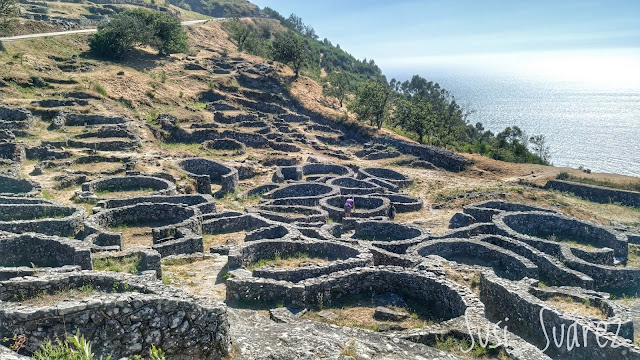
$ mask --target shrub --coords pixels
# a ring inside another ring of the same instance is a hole
[[[568,180],[570,176],[567,172],[560,172],[556,177],[556,179],[561,180]]]
[[[145,9],[136,9],[124,12],[112,18],[110,22],[100,26],[97,33],[90,40],[91,51],[100,57],[114,59],[121,59],[136,46],[148,45],[157,50],[162,55],[179,52],[184,52],[188,51],[187,36],[178,19],[170,15]]]

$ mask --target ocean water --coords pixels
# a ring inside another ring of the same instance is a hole
[[[575,168],[582,166],[596,172],[605,172],[640,176],[640,85],[621,87],[574,82],[541,80],[514,76],[493,76],[432,73],[421,75],[430,80],[436,81],[454,95],[457,101],[475,112],[469,117],[470,123],[482,122],[486,129],[498,132],[508,126],[517,125],[529,135],[544,134],[550,147],[552,165]]]

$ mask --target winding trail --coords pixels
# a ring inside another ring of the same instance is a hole
[[[93,28],[89,29],[85,29],[64,31],[56,32],[21,35],[9,37],[4,37],[0,38],[0,42],[10,42],[23,40],[27,40],[37,38],[49,37],[66,35],[77,34],[89,33],[93,33],[97,32],[97,28]],[[186,26],[190,26],[198,24],[205,23],[211,21],[220,21],[226,18],[217,18],[215,19],[198,20],[182,21],[180,25]]]

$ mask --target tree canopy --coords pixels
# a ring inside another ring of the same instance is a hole
[[[323,94],[327,96],[335,97],[339,102],[340,107],[342,107],[345,98],[347,94],[350,90],[350,82],[347,74],[343,72],[333,72],[327,76],[323,85]]]
[[[349,109],[355,113],[359,121],[368,121],[371,126],[375,126],[380,129],[389,116],[390,105],[391,101],[391,88],[385,83],[373,80],[369,80],[358,88],[354,101],[349,105]]]
[[[291,65],[297,77],[299,74],[302,67],[309,58],[310,54],[310,50],[305,40],[299,35],[293,32],[280,32],[276,34],[273,44],[273,52],[275,60]]]
[[[162,55],[188,51],[187,36],[178,19],[170,15],[157,11],[138,8],[123,12],[114,17],[107,23],[100,26],[97,33],[90,39],[90,45],[92,52],[101,57],[113,59],[121,59],[128,53],[138,46],[148,45],[155,49]]]
[[[517,127],[510,127],[497,134],[485,129],[481,122],[474,125],[468,123],[469,110],[460,105],[452,94],[437,83],[416,75],[407,81],[387,80],[373,59],[357,59],[327,39],[320,40],[312,27],[304,23],[295,13],[286,18],[267,6],[261,11],[271,20],[276,20],[287,29],[278,33],[272,38],[272,31],[266,31],[259,26],[233,21],[236,25],[225,26],[231,37],[241,50],[291,65],[297,77],[303,69],[306,75],[323,83],[323,94],[337,99],[342,107],[350,92],[355,96],[347,108],[356,114],[357,119],[379,129],[386,123],[390,128],[425,144],[439,146],[458,151],[479,153],[499,160],[546,164],[549,159],[549,149],[545,138],[539,135],[530,137]]]

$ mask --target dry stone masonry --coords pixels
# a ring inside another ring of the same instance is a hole
[[[23,333],[29,340],[19,355],[5,349],[0,341],[0,359],[29,358],[43,342],[80,331],[91,342],[96,355],[118,358],[147,354],[152,345],[162,349],[169,359],[289,359],[323,357],[349,360],[345,345],[353,337],[358,358],[411,359],[457,359],[433,348],[450,338],[477,345],[487,339],[478,329],[496,329],[487,342],[498,349],[489,356],[519,360],[558,359],[640,359],[640,348],[633,344],[635,312],[606,292],[618,294],[640,287],[640,268],[634,266],[635,246],[640,243],[638,234],[569,217],[554,209],[493,199],[466,206],[450,219],[450,231],[435,235],[421,224],[432,208],[412,195],[414,180],[401,169],[464,171],[472,162],[443,149],[363,134],[304,109],[273,77],[273,64],[250,65],[244,59],[189,59],[183,71],[232,75],[242,87],[227,95],[211,89],[196,95],[210,113],[211,121],[162,115],[145,126],[159,140],[200,153],[137,152],[144,143],[137,123],[127,117],[99,115],[81,109],[103,98],[78,91],[32,102],[28,109],[0,106],[0,339]],[[634,193],[552,180],[546,187],[572,193],[593,201],[634,206]],[[334,326],[339,313],[355,298],[362,313],[371,314],[372,331]],[[544,346],[553,326],[590,343],[581,347]],[[36,121],[48,122],[50,131],[60,132],[55,141],[28,142],[16,140],[33,138]],[[135,267],[100,273],[92,270],[133,260]],[[209,299],[189,295],[162,282],[206,292]],[[71,196],[63,204],[50,200],[52,190]],[[401,219],[412,217],[414,224],[388,219],[392,205]],[[355,205],[350,217],[345,217],[345,200],[352,198]],[[61,65],[66,69],[90,65],[72,61]],[[190,278],[189,283],[171,278],[175,271]],[[598,338],[621,346],[595,346]],[[371,162],[383,158],[393,169]],[[269,310],[269,319],[253,309]],[[210,299],[226,300],[226,306]],[[36,181],[23,178],[28,172]]]

